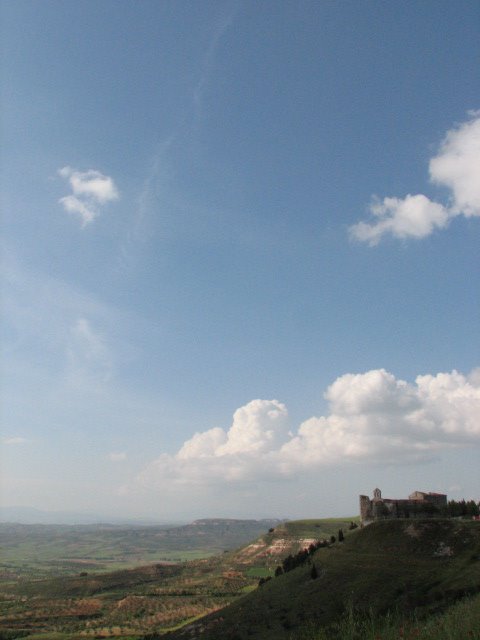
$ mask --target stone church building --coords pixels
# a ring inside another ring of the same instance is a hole
[[[364,495],[359,495],[361,523],[365,525],[373,521],[381,519],[410,518],[419,518],[434,517],[440,514],[442,507],[446,507],[447,503],[447,496],[444,494],[415,491],[409,495],[408,499],[398,499],[382,498],[380,489],[376,488],[373,493],[373,500]]]

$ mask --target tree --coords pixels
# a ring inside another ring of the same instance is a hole
[[[339,542],[343,542],[344,540],[344,534],[342,529],[339,529],[338,534],[338,540]]]
[[[294,559],[292,555],[291,554],[285,558],[282,563],[282,565],[284,572],[288,572],[294,568]]]
[[[330,543],[333,544],[336,542],[336,537],[333,535],[331,535],[330,539]]]
[[[478,506],[473,499],[469,501],[467,501],[466,506],[466,515],[469,517],[474,516],[478,516],[479,514]]]
[[[275,570],[275,577],[277,577],[283,574],[284,572],[283,567],[279,565]]]
[[[315,564],[312,564],[312,567],[310,572],[310,576],[313,580],[318,578],[318,572],[316,568]]]

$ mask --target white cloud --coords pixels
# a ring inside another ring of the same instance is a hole
[[[351,460],[369,460],[388,463],[425,460],[445,448],[470,444],[480,444],[480,385],[475,384],[474,377],[466,377],[455,371],[436,375],[418,376],[414,385],[398,380],[390,373],[382,369],[356,375],[347,374],[337,379],[328,389],[325,395],[330,404],[331,414],[325,417],[312,418],[301,425],[297,436],[283,446],[281,453],[282,458],[293,467],[328,464]]]
[[[442,205],[431,201],[425,196],[420,194],[416,195],[408,195],[403,199],[385,197],[382,202],[375,201],[369,209],[378,221],[370,224],[364,222],[360,222],[350,228],[351,235],[358,240],[367,242],[372,246],[377,244],[385,234],[389,234],[402,239],[410,237],[421,238],[431,234],[435,228],[444,228],[449,222],[449,213]]]
[[[216,451],[217,456],[240,454],[255,455],[275,449],[284,439],[288,432],[287,419],[287,411],[286,406],[276,400],[269,401],[261,400],[253,400],[245,406],[238,409],[233,416],[233,423],[227,434],[226,442],[220,445]]]
[[[100,172],[96,170],[90,170],[83,172],[78,171],[66,166],[59,170],[58,174],[68,181],[72,190],[72,194],[61,198],[59,201],[67,212],[79,214],[83,227],[92,222],[99,214],[99,206],[118,199],[119,195],[117,188],[112,178],[104,175]]]
[[[100,203],[104,203],[118,198],[118,191],[111,177],[105,176],[97,170],[89,170],[85,172],[81,172],[74,170],[70,167],[65,167],[59,170],[59,174],[64,178],[68,178],[74,195],[91,197]]]
[[[121,462],[126,460],[128,455],[124,452],[112,452],[107,455],[108,459],[113,462]]]
[[[232,425],[228,431],[218,428],[214,428],[202,433],[196,433],[190,440],[186,441],[177,454],[177,460],[187,460],[213,457],[240,456],[254,456],[273,449],[284,440],[287,433],[287,411],[285,406],[276,400],[257,400],[252,401],[235,411]]]
[[[139,477],[140,483],[148,486],[162,484],[166,481],[181,484],[192,482],[206,483],[220,479],[228,481],[243,481],[253,475],[257,477],[268,470],[266,464],[262,469],[256,468],[258,463],[269,456],[270,452],[276,450],[288,436],[287,413],[286,407],[276,400],[261,400],[257,399],[238,409],[234,414],[231,429],[225,430],[217,427],[204,432],[198,433],[184,443],[175,456],[164,454],[146,468]]]
[[[26,444],[30,442],[30,440],[24,437],[17,436],[15,437],[3,437],[2,441],[4,445],[21,445]]]
[[[436,229],[445,228],[453,217],[460,215],[467,217],[480,216],[480,111],[472,114],[471,119],[448,132],[440,147],[438,155],[431,159],[429,166],[430,178],[433,183],[446,187],[452,192],[448,206],[432,201],[423,194],[408,195],[404,198],[387,197],[380,201],[375,201],[370,207],[370,212],[373,216],[373,222],[360,222],[350,227],[349,231],[352,238],[361,241],[366,242],[372,246],[378,244],[382,238],[388,235],[401,239],[410,238],[422,238],[429,235]]]
[[[62,197],[59,201],[63,206],[66,211],[70,213],[76,213],[80,215],[82,222],[82,226],[85,226],[89,223],[93,221],[97,214],[97,212],[94,207],[88,206],[83,202],[76,197],[72,195],[68,196]]]
[[[451,211],[452,215],[462,214],[467,217],[474,216],[480,216],[480,112],[475,112],[472,116],[471,120],[448,132],[441,146],[439,155],[431,159],[429,167],[432,182],[449,188],[452,192],[452,206]]]
[[[230,429],[214,428],[194,435],[173,455],[164,454],[145,468],[137,479],[142,486],[167,488],[176,485],[250,482],[290,476],[336,464],[364,461],[392,464],[427,460],[447,448],[480,444],[480,382],[477,370],[467,377],[457,372],[418,376],[414,384],[410,384],[381,369],[359,374],[345,374],[334,381],[325,394],[330,410],[328,415],[310,418],[301,424],[294,435],[288,431],[286,407],[276,400],[254,400],[236,411]]]

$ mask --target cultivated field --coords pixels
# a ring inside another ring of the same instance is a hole
[[[3,528],[6,545],[0,600],[0,628],[11,637],[36,634],[59,634],[108,637],[113,636],[139,636],[146,633],[164,632],[223,607],[240,596],[256,588],[259,578],[271,576],[278,563],[290,552],[295,553],[312,539],[329,535],[347,521],[310,521],[301,526],[303,539],[294,523],[281,524],[277,521],[250,521],[202,520],[187,526],[170,529],[147,527],[136,531],[118,528],[62,527],[19,527]],[[204,556],[184,563],[178,560],[195,555]],[[129,568],[137,560],[145,566]],[[233,551],[226,550],[234,545],[240,548]],[[258,538],[259,528],[263,534]]]

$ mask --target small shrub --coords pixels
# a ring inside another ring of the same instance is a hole
[[[260,578],[258,585],[259,587],[264,585],[264,584],[272,579],[272,577],[270,576],[264,578]]]

